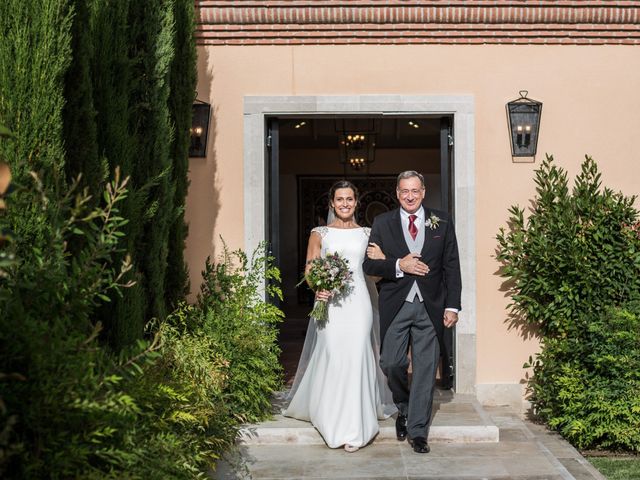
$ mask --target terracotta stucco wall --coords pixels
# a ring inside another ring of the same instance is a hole
[[[640,82],[640,55],[634,46],[415,45],[300,46],[199,46],[199,98],[214,104],[208,158],[190,160],[190,188],[187,205],[189,232],[186,255],[191,274],[192,290],[197,291],[205,257],[220,254],[220,234],[231,248],[243,247],[243,96],[248,95],[469,94],[475,96],[475,125],[477,300],[477,384],[516,384],[523,379],[522,364],[536,348],[536,341],[526,340],[505,325],[507,299],[500,290],[501,279],[495,275],[499,266],[493,257],[497,228],[505,225],[508,207],[513,204],[527,205],[534,193],[533,172],[546,152],[553,154],[558,164],[574,175],[586,153],[592,155],[601,167],[604,184],[627,194],[640,194],[640,144],[637,140],[640,127],[640,99],[636,90]],[[529,96],[544,103],[536,163],[512,163],[508,141],[505,103],[517,97],[520,89],[529,90]]]

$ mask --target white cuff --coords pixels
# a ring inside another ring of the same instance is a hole
[[[445,308],[445,311],[451,311],[457,314],[459,313],[459,309],[453,308]]]
[[[404,272],[400,269],[399,262],[400,264],[400,259],[397,259],[396,262],[395,266],[396,274],[396,278],[403,278],[404,276]]]

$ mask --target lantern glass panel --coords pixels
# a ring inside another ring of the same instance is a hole
[[[523,98],[507,104],[507,110],[511,139],[511,144],[512,156],[517,157],[531,157],[536,155],[542,105],[543,103],[528,99]]]
[[[206,155],[209,126],[211,105],[202,101],[201,103],[194,103],[192,107],[192,116],[191,141],[189,151],[189,157],[205,157]]]

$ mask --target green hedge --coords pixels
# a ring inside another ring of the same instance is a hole
[[[103,309],[101,317],[108,327],[111,343],[117,348],[130,344],[141,336],[144,324],[151,317],[162,318],[184,298],[188,285],[183,250],[187,231],[183,220],[187,183],[189,129],[196,81],[196,59],[194,34],[194,3],[189,0],[147,0],[108,2],[93,0],[90,12],[94,50],[91,55],[93,100],[97,112],[96,119],[99,152],[111,168],[120,166],[124,174],[131,176],[130,196],[123,207],[123,213],[132,221],[126,228],[122,247],[132,255],[135,268],[130,274],[137,286]]]
[[[587,156],[570,192],[566,172],[554,164],[549,156],[535,173],[536,194],[526,219],[524,210],[516,206],[510,208],[509,228],[499,231],[497,257],[503,264],[502,275],[508,279],[505,285],[512,298],[509,322],[527,335],[534,333],[541,337],[542,352],[524,366],[533,368],[533,375],[528,382],[530,397],[535,413],[579,448],[604,448],[636,451],[640,450],[640,324],[638,320],[640,292],[640,225],[634,199],[601,187],[601,176],[594,161]]]
[[[128,275],[137,285],[103,308],[101,316],[109,340],[116,349],[132,344],[142,336],[145,323],[152,317],[162,318],[183,299],[188,287],[188,278],[183,253],[185,238],[184,208],[187,186],[189,128],[196,81],[196,56],[194,34],[194,5],[192,0],[146,0],[109,2],[102,0],[9,0],[0,2],[0,30],[3,34],[0,50],[0,122],[16,132],[17,141],[0,145],[0,154],[12,167],[17,185],[27,183],[31,171],[37,172],[54,199],[64,194],[71,180],[82,173],[81,184],[89,188],[92,204],[97,206],[109,174],[117,167],[130,178],[129,195],[122,205],[123,214],[132,221],[125,227],[121,247],[132,255],[134,267]],[[20,246],[42,242],[46,234],[46,217],[28,205],[16,205],[9,215]]]
[[[169,216],[170,220],[167,255],[169,259],[165,279],[165,299],[168,309],[176,308],[188,290],[189,285],[187,268],[184,259],[185,241],[187,234],[187,228],[184,218],[184,214],[188,184],[188,169],[192,104],[194,100],[197,75],[197,63],[195,43],[195,14],[192,1],[176,1],[174,7],[175,28],[174,43],[174,55],[170,72],[171,94],[169,100],[170,113],[174,127],[174,139],[171,152],[173,166],[169,182],[173,190],[173,205]]]
[[[263,297],[282,299],[280,287],[280,272],[273,264],[263,245],[250,258],[241,249],[230,253],[226,247],[220,262],[212,263],[207,259],[203,276],[204,281],[197,302],[198,317],[192,319],[214,340],[216,350],[229,361],[229,374],[228,385],[225,391],[225,403],[245,422],[261,421],[270,410],[271,394],[281,387],[281,369],[278,358],[280,352],[277,343],[277,324],[284,314],[275,306],[265,301]],[[264,294],[260,293],[267,284]]]
[[[14,141],[0,143],[0,156],[12,169],[14,186],[30,184],[30,171],[38,172],[47,191],[54,197],[64,195],[66,188],[62,110],[65,102],[63,88],[64,78],[71,61],[71,25],[72,13],[67,0],[8,0],[0,2],[0,30],[2,37],[0,44],[0,123],[12,130],[15,135]],[[30,253],[28,246],[34,245],[45,249],[49,228],[46,222],[46,214],[28,199],[26,203],[20,203],[24,197],[14,199],[14,208],[8,210],[7,215],[18,240],[18,248],[25,255]]]
[[[240,420],[264,418],[270,411],[269,396],[280,384],[275,325],[282,314],[263,300],[265,276],[272,285],[279,274],[261,249],[251,262],[238,251],[207,267],[205,286],[219,285],[195,306],[181,304],[186,288],[186,272],[182,252],[186,230],[183,217],[187,180],[189,126],[195,81],[194,6],[192,0],[133,1],[75,0],[8,0],[0,2],[0,123],[16,133],[10,140],[0,127],[0,160],[8,162],[14,175],[13,191],[6,199],[7,211],[0,211],[0,477],[9,479],[192,478],[205,475],[222,451],[234,441]]]
[[[582,449],[603,448],[617,450],[640,451],[640,304],[636,302],[623,307],[613,307],[596,316],[591,316],[586,330],[578,337],[544,339],[542,351],[533,364],[534,376],[529,384],[532,394],[531,399],[536,408],[537,413],[574,445]]]
[[[93,101],[96,112],[98,153],[110,167],[119,166],[125,175],[132,176],[137,154],[137,138],[130,126],[134,115],[131,87],[137,79],[132,71],[132,61],[130,57],[129,8],[130,0],[123,0],[116,2],[97,1],[93,3],[90,15],[91,35],[93,42],[93,50],[90,55]],[[129,187],[129,192],[121,207],[123,216],[131,221],[123,228],[122,249],[132,256],[134,266],[127,278],[136,282],[135,286],[122,292],[122,296],[113,299],[111,303],[103,306],[97,316],[105,326],[105,335],[115,350],[132,344],[143,335],[144,325],[147,320],[147,298],[143,281],[144,276],[136,253],[144,225],[142,218],[147,199],[144,179],[132,178]]]
[[[0,306],[2,310],[0,395],[1,403],[0,474],[6,479],[65,478],[165,478],[188,479],[207,474],[223,451],[233,443],[240,422],[265,418],[270,414],[270,395],[281,386],[275,325],[283,314],[265,301],[262,286],[268,278],[272,295],[279,295],[279,273],[261,247],[249,260],[241,250],[224,256],[219,263],[208,263],[200,302],[193,306],[183,304],[165,319],[151,322],[147,328],[149,340],[142,340],[116,354],[98,340],[102,324],[91,321],[92,312],[115,291],[130,286],[122,283],[130,264],[115,268],[114,257],[125,221],[118,209],[125,197],[125,182],[116,177],[106,190],[104,206],[91,209],[86,194],[71,194],[55,202],[45,196],[39,183],[15,191],[9,200],[26,195],[47,208],[51,234],[46,252],[34,247],[29,262],[19,257],[0,271]],[[72,255],[68,249],[77,236],[84,240]]]

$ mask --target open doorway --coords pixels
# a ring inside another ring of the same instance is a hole
[[[357,215],[358,224],[369,227],[377,214],[396,208],[395,185],[397,173],[406,170],[416,170],[424,175],[426,184],[426,203],[428,207],[452,212],[453,149],[453,117],[449,115],[411,116],[281,116],[268,118],[267,212],[268,238],[282,275],[284,300],[281,305],[286,317],[281,327],[280,342],[286,381],[294,376],[308,322],[307,316],[312,306],[313,296],[306,287],[296,287],[302,276],[306,253],[307,240],[312,228],[325,224],[328,208],[328,190],[335,181],[345,178],[353,182],[360,191],[360,206]],[[451,388],[454,380],[454,345],[452,332],[448,330],[440,380],[443,388]],[[355,161],[345,153],[345,143],[348,135],[363,135],[364,153]]]

